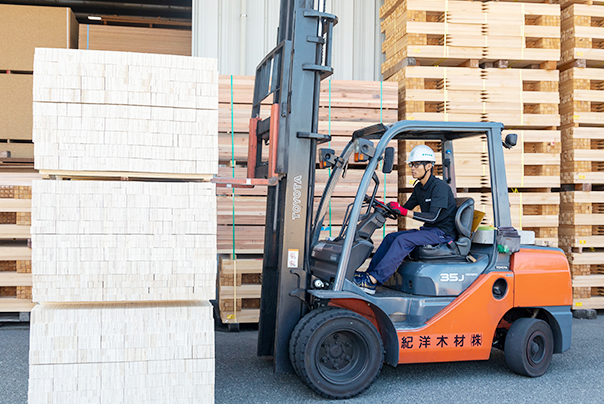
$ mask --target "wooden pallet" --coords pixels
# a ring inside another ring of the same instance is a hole
[[[490,121],[503,122],[506,126],[535,127],[554,127],[560,124],[559,110],[558,72],[554,70],[532,69],[490,69],[433,67],[429,66],[408,66],[401,69],[388,80],[399,82],[399,119],[445,121],[464,121],[485,122]]]
[[[387,59],[382,65],[382,72],[385,78],[389,78],[404,65],[407,58],[421,60],[422,65],[456,66],[467,64],[469,60],[485,61],[510,60],[516,68],[546,61],[558,61],[560,57],[560,9],[558,5],[517,3],[479,2],[470,3],[462,1],[421,0],[407,0],[384,4],[380,11],[381,29],[385,36],[382,50]]]
[[[604,247],[604,192],[593,192],[571,191],[561,193],[560,218],[560,236],[559,245],[569,254],[576,252],[582,252],[584,249]]]
[[[562,34],[561,38],[562,42],[561,46],[562,50],[560,62],[562,66],[571,62],[579,60],[583,61],[584,65],[588,67],[602,66],[604,62],[604,7],[597,5],[573,4],[563,10],[561,15],[562,17],[561,28]]]
[[[223,257],[219,259],[218,276],[218,305],[221,321],[224,323],[255,323],[259,322],[262,273],[262,259],[238,259],[234,260]],[[233,282],[236,273],[236,283]]]
[[[25,186],[0,185],[0,238],[5,239],[25,239],[30,238],[31,214],[31,187]]]

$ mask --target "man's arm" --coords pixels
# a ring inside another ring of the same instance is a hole
[[[416,212],[410,211],[407,216],[413,219],[424,222],[431,223],[435,222],[438,218],[442,210],[443,209],[439,207],[431,206],[430,212]]]

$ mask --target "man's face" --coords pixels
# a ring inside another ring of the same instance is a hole
[[[426,164],[419,162],[415,162],[417,163],[411,163],[411,168],[412,176],[414,179],[418,179],[422,177],[425,173],[425,172],[430,170],[432,167],[432,163],[426,163]]]

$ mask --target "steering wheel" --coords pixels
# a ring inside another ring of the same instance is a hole
[[[384,211],[384,215],[388,218],[395,219],[397,219],[399,215],[396,211],[392,209],[387,205],[380,201],[376,199],[373,199],[373,202],[372,207],[379,208]],[[366,203],[370,203],[372,198],[367,195],[365,195],[364,200]]]

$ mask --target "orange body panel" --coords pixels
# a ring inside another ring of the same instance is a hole
[[[496,328],[504,314],[513,306],[513,275],[509,272],[493,272],[481,276],[465,291],[445,309],[428,321],[424,327],[410,331],[398,330],[399,348],[399,363],[416,363],[439,362],[474,360],[485,360],[489,358]],[[508,280],[508,289],[506,294],[501,300],[497,300],[493,297],[492,288],[495,281],[500,278]],[[427,342],[425,337],[430,337]]]
[[[562,251],[553,250],[523,248],[518,252],[512,255],[510,266],[515,275],[515,286],[514,307],[566,306],[572,306],[572,283],[567,259]]]

